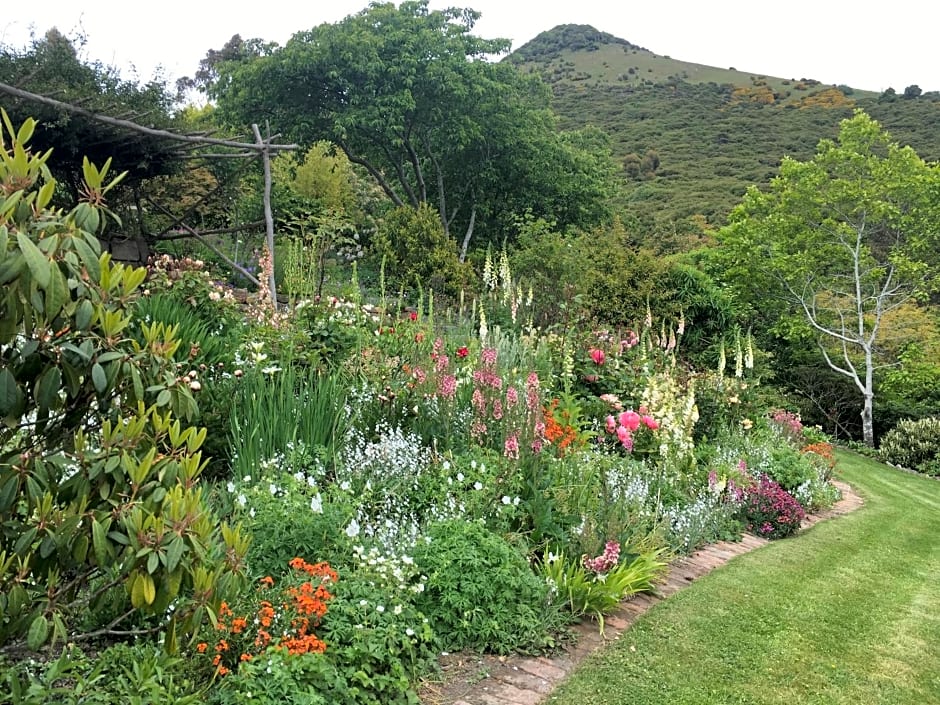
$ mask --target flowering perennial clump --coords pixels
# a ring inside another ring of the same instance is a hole
[[[624,411],[620,413],[615,417],[611,415],[606,418],[605,428],[608,434],[616,435],[619,444],[628,451],[633,451],[635,435],[642,426],[651,431],[659,430],[659,423],[641,407],[642,414],[632,410]]]
[[[326,563],[311,564],[298,556],[289,562],[292,572],[277,589],[271,576],[262,578],[251,605],[237,613],[225,602],[221,603],[216,624],[218,638],[213,646],[205,641],[196,645],[197,654],[212,655],[212,663],[218,675],[224,676],[236,670],[240,663],[249,661],[271,647],[282,650],[291,655],[323,652],[327,645],[313,632],[327,612],[327,602],[333,598],[328,586],[337,583],[337,573]]]
[[[767,475],[762,474],[756,483],[747,490],[742,510],[747,530],[765,538],[773,539],[782,538],[791,535],[797,531],[806,515],[805,511],[798,501]]]
[[[785,438],[798,447],[803,437],[803,425],[799,414],[783,410],[775,410],[771,416],[771,423]]]

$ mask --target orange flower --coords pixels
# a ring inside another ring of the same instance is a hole
[[[273,578],[270,576],[266,576],[261,578],[259,582],[263,585],[261,586],[269,587],[273,586],[274,582]]]
[[[248,661],[252,659],[252,655],[248,653],[242,653],[240,656],[240,661],[243,662]]]
[[[244,618],[238,617],[233,620],[232,625],[231,632],[234,634],[238,634],[242,632],[247,626],[247,622]]]
[[[205,653],[208,647],[207,643],[203,642],[197,644],[196,648],[198,653]]]
[[[224,665],[220,665],[218,668],[218,673],[220,676],[224,676],[230,673],[230,670],[226,667]]]

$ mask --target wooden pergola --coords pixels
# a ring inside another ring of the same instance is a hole
[[[298,149],[298,144],[276,144],[268,128],[264,137],[258,124],[252,124],[254,141],[250,142],[213,137],[207,133],[183,134],[140,124],[132,119],[134,115],[115,117],[97,113],[77,105],[65,102],[0,82],[0,94],[47,106],[137,134],[181,144],[174,156],[183,159],[197,158],[204,159],[252,159],[261,158],[264,176],[263,205],[267,247],[272,258],[274,254],[274,224],[271,203],[272,176],[271,171],[271,155],[278,152]],[[246,269],[230,258],[209,240],[206,235],[240,231],[260,225],[256,223],[245,224],[222,229],[202,231],[185,222],[198,203],[181,216],[175,216],[165,207],[148,198],[148,203],[173,220],[161,235],[178,229],[202,242],[233,268],[257,286],[261,285],[259,279]],[[272,302],[276,302],[276,289],[272,267],[268,283]],[[219,147],[229,151],[205,152],[193,152],[200,147]],[[210,196],[211,192],[202,197],[201,202]]]

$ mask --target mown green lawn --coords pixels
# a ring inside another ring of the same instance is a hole
[[[775,704],[940,705],[940,481],[904,473],[854,455],[839,454],[839,474],[865,498],[865,506],[849,515],[820,523],[795,538],[776,542],[736,559],[651,610],[615,643],[591,658],[549,699],[551,703],[639,705]]]

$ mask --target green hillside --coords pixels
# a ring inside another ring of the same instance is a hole
[[[940,94],[932,93],[910,98],[889,93],[881,95],[844,86],[823,85],[809,78],[782,78],[686,62],[660,55],[585,25],[563,25],[541,34],[506,59],[549,82],[554,92],[554,105],[565,129],[596,125],[610,135],[615,156],[621,161],[626,190],[623,208],[638,218],[643,233],[694,233],[706,225],[721,225],[748,185],[769,181],[784,154],[801,159],[810,158],[820,138],[836,136],[839,122],[859,106],[881,122],[899,142],[913,146],[924,159],[940,159]]]

